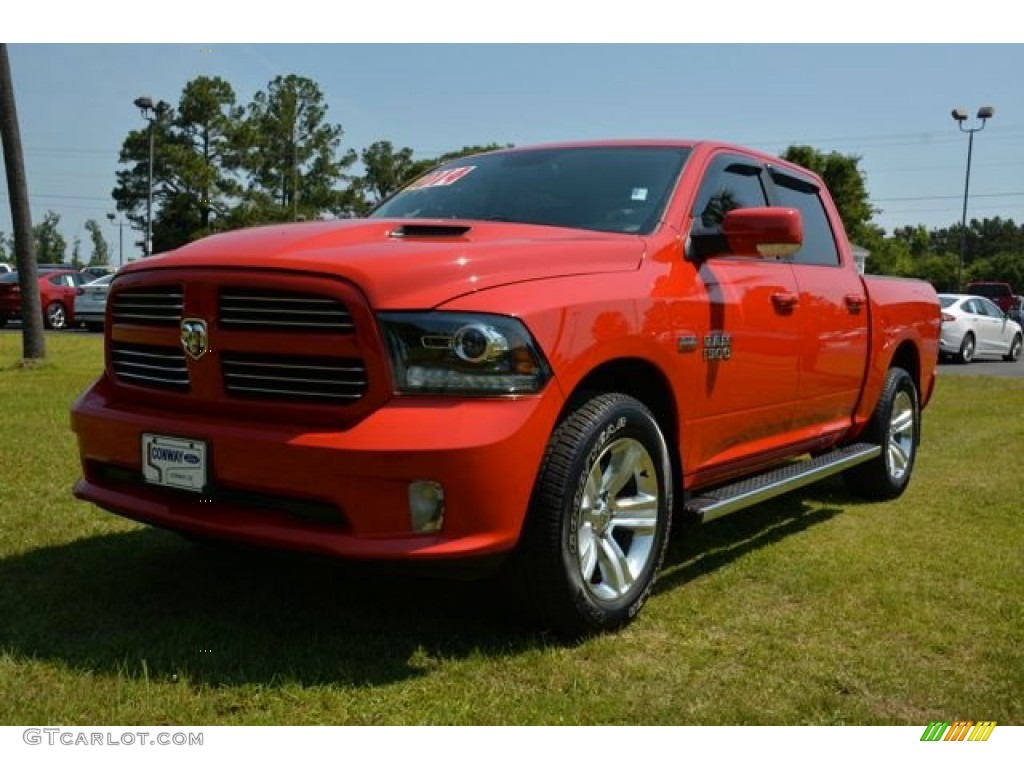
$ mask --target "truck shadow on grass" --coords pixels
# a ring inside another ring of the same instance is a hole
[[[705,525],[683,523],[674,529],[660,576],[654,588],[655,593],[672,590],[728,565],[757,550],[802,533],[817,525],[825,523],[842,513],[844,508],[858,504],[861,500],[846,496],[844,492],[821,488],[795,492]],[[805,499],[814,499],[827,505],[814,508],[806,503]]]
[[[379,568],[269,552],[195,546],[166,531],[142,529],[84,539],[0,560],[0,648],[15,657],[54,661],[84,671],[168,681],[184,674],[192,682],[212,685],[261,684],[316,684],[381,685],[430,673],[432,667],[448,659],[513,656],[560,643],[508,608],[508,601],[494,580],[469,582],[413,576]],[[840,512],[835,506],[809,511],[802,498],[824,498],[811,490],[732,517],[674,538],[658,590],[672,589],[741,558],[746,554],[828,520]]]

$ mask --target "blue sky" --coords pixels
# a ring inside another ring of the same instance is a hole
[[[1024,218],[1024,44],[551,44],[247,44],[205,42],[168,44],[9,44],[34,222],[48,210],[59,212],[68,242],[79,236],[88,255],[87,218],[98,218],[116,249],[117,229],[107,223],[119,147],[126,133],[145,124],[131,101],[142,94],[176,103],[185,83],[198,75],[218,75],[230,81],[242,103],[276,75],[294,73],[315,79],[325,94],[331,121],[344,126],[343,146],[359,150],[382,138],[427,157],[466,145],[493,142],[521,144],[571,139],[677,137],[726,139],[777,154],[794,142],[860,156],[873,203],[883,211],[874,220],[888,230],[906,224],[945,227],[960,220],[968,140],[950,116],[951,108],[962,105],[973,116],[979,106],[993,105],[997,113],[974,141],[969,217]],[[8,198],[3,184],[0,231],[11,232]],[[129,246],[139,235],[125,231],[126,255],[136,250]]]

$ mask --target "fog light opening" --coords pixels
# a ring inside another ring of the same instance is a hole
[[[409,496],[410,522],[412,531],[418,533],[430,533],[439,531],[443,525],[444,507],[444,494],[442,486],[438,483],[433,481],[414,481],[409,484]]]

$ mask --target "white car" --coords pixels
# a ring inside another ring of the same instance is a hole
[[[969,363],[977,356],[1000,356],[1008,362],[1015,362],[1020,358],[1024,341],[1021,325],[1008,317],[988,298],[964,294],[939,294],[941,314],[940,354],[953,357],[962,363]]]
[[[4,262],[0,262],[0,274],[13,272],[14,270],[10,265]]]
[[[110,283],[114,276],[110,274],[85,284],[78,288],[74,303],[74,317],[77,322],[83,322],[89,330],[98,331],[103,329],[106,304]]]

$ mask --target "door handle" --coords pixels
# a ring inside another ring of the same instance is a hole
[[[866,297],[861,294],[851,293],[845,295],[844,298],[846,304],[850,312],[857,313],[863,308],[866,302]]]
[[[794,292],[778,291],[771,294],[771,299],[777,310],[784,311],[791,311],[799,302],[799,295]]]

